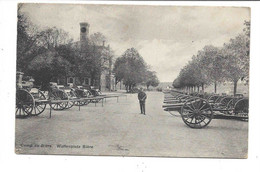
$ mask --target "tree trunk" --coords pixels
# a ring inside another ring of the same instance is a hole
[[[128,92],[128,87],[129,86],[125,85],[126,92]],[[121,86],[121,85],[120,84],[120,86]]]
[[[237,84],[238,80],[235,80],[234,83],[234,90],[233,91],[235,97],[237,90]]]
[[[202,91],[204,94],[204,84],[202,84]]]
[[[128,85],[129,88],[128,89],[131,93],[131,84],[129,84],[129,87]]]
[[[199,94],[199,90],[200,86],[197,86],[197,91]]]
[[[214,85],[214,92],[216,95],[217,91],[217,82],[215,80]]]

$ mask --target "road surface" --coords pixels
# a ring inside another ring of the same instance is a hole
[[[25,119],[16,119],[16,153],[27,154],[62,154],[85,155],[147,156],[184,157],[213,157],[236,158],[247,158],[248,122],[229,120],[212,120],[208,127],[201,129],[192,129],[186,126],[180,117],[173,116],[162,110],[163,93],[159,92],[147,92],[148,98],[146,104],[146,111],[147,115],[140,114],[139,106],[136,94],[130,94],[126,97],[120,97],[118,103],[115,97],[107,100],[104,104],[104,108],[100,103],[96,106],[93,104],[81,107],[80,112],[76,106],[68,110],[60,111],[53,111],[52,118],[49,118],[49,111],[48,107],[44,113],[36,117],[32,117]]]

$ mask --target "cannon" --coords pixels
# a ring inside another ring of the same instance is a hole
[[[88,105],[91,101],[92,100],[88,100],[84,98],[92,98],[94,97],[87,87],[80,86],[76,86],[78,87],[74,88],[74,91],[76,95],[78,98],[82,98],[86,100],[82,101],[75,102],[75,105],[78,106]]]
[[[169,92],[164,92],[165,95],[163,109],[172,114],[171,112],[175,111],[179,112],[183,120],[186,125],[192,128],[197,128],[197,129],[206,127],[210,123],[212,119],[232,119],[243,120],[248,121],[248,103],[249,103],[248,99],[240,95],[231,96],[223,95],[219,95],[211,94],[213,95],[203,94],[193,94],[189,95],[178,91],[173,91]]]
[[[57,103],[51,103],[50,106],[53,110],[61,110],[68,109],[70,105],[69,104],[69,96],[63,89],[59,89],[62,88],[55,83],[50,83],[50,85],[48,89],[48,100],[54,101]],[[68,101],[65,101],[66,100]]]
[[[45,109],[47,100],[45,95],[43,92],[36,88],[33,88],[33,80],[31,79],[27,81],[23,81],[23,75],[25,75],[21,72],[17,72],[17,81],[16,87],[17,85],[16,98],[16,107],[15,114],[17,118],[24,118],[30,115],[32,116],[36,116],[42,113]]]
[[[90,103],[95,103],[95,105],[102,100],[102,107],[103,105],[103,100],[107,98],[117,97],[118,102],[118,97],[127,95],[112,94],[106,95],[102,94],[99,90],[95,89],[88,90],[87,88],[81,87],[72,88],[63,86],[53,82],[50,83],[49,87],[47,92],[43,92],[38,88],[33,88],[33,80],[30,76],[27,81],[23,81],[23,72],[17,72],[16,107],[15,114],[17,118],[25,118],[31,116],[36,116],[40,114],[45,110],[47,105],[49,105],[50,117],[51,119],[51,114],[52,110],[63,110],[71,108],[74,106],[78,106],[80,112],[80,106],[89,104]]]

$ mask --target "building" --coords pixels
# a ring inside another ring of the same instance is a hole
[[[113,64],[112,57],[110,57],[108,52],[110,52],[110,46],[105,46],[105,42],[103,40],[103,45],[100,46],[92,44],[89,41],[89,29],[90,25],[88,23],[84,22],[80,24],[80,39],[79,41],[74,43],[75,47],[79,50],[80,54],[81,57],[86,59],[86,61],[90,60],[90,56],[89,55],[90,53],[94,54],[94,57],[101,59],[100,63],[102,63],[102,69],[101,74],[93,77],[88,74],[82,77],[77,76],[74,74],[70,74],[66,79],[66,83],[69,85],[80,85],[91,86],[99,89],[102,91],[113,91],[116,89],[115,84],[115,77],[113,73],[112,74]],[[83,70],[89,70],[87,68]]]

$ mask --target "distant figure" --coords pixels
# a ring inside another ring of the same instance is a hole
[[[140,90],[138,94],[139,103],[140,103],[141,114],[144,114],[145,116],[145,101],[147,97],[146,93],[144,92],[142,88],[140,88]]]

